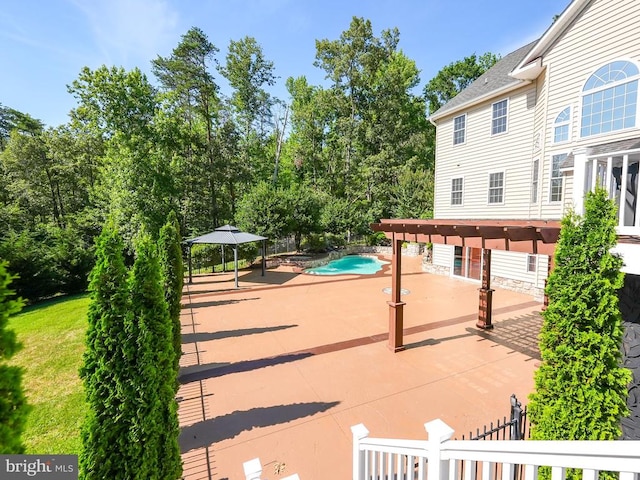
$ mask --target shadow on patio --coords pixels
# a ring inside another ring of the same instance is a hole
[[[293,324],[289,325],[280,325],[268,327],[258,327],[242,329],[213,332],[186,333],[182,334],[182,343],[186,344],[187,343],[202,342],[251,335],[277,331],[296,327],[299,325]]]
[[[244,411],[235,411],[231,413],[207,420],[182,428],[179,441],[182,453],[195,449],[204,447],[220,441],[233,438],[243,432],[258,428],[281,424],[326,411],[338,405],[339,401],[331,402],[318,402],[300,403],[267,407],[259,407]]]

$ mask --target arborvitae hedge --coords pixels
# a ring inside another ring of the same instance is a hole
[[[178,441],[179,429],[175,396],[175,389],[177,372],[174,366],[175,354],[173,344],[172,325],[164,295],[156,246],[148,235],[142,234],[136,243],[136,256],[130,280],[131,313],[129,320],[130,338],[136,338],[136,344],[126,346],[135,350],[134,357],[137,367],[130,386],[137,394],[136,412],[131,432],[132,440],[141,446],[142,452],[137,460],[138,466],[130,473],[137,478],[169,480],[180,478],[182,473],[182,466]]]
[[[177,373],[182,350],[180,317],[181,305],[181,301],[184,277],[184,270],[181,246],[181,237],[179,231],[179,224],[174,211],[172,211],[169,216],[166,223],[160,231],[158,243],[159,247],[159,256],[164,288],[164,295],[168,305],[170,318],[173,326],[173,346],[175,354],[174,361],[174,367]]]
[[[89,288],[91,299],[88,315],[88,326],[83,365],[80,372],[84,385],[89,411],[82,430],[83,448],[79,458],[80,473],[84,479],[126,478],[123,474],[126,470],[127,459],[132,457],[131,446],[128,439],[132,416],[124,407],[134,401],[126,396],[130,372],[124,358],[123,347],[128,341],[125,329],[125,319],[129,308],[128,275],[123,256],[123,243],[113,224],[107,223],[96,241],[96,263],[90,275]]]
[[[6,329],[10,315],[19,312],[23,304],[22,300],[13,298],[14,291],[9,288],[12,278],[6,270],[6,262],[0,262],[0,454],[17,454],[24,453],[24,446],[21,441],[21,437],[27,417],[29,408],[22,389],[22,368],[15,366],[9,366],[5,362],[11,358],[21,347],[13,331]]]
[[[572,213],[564,217],[555,255],[555,266],[549,278],[546,290],[550,306],[543,312],[544,322],[540,336],[541,365],[535,374],[535,391],[531,394],[528,409],[532,425],[532,438],[554,440],[610,440],[619,438],[621,434],[620,420],[628,413],[626,405],[627,385],[631,378],[629,371],[621,366],[621,344],[623,332],[617,294],[623,283],[622,260],[610,252],[616,242],[617,207],[608,199],[605,190],[587,194],[585,201],[585,214],[582,218]]]

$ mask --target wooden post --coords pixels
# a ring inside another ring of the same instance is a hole
[[[263,240],[262,243],[262,271],[261,276],[265,276],[266,264],[266,240]]]
[[[491,284],[491,249],[483,249],[482,287],[479,290],[479,305],[478,320],[476,324],[477,327],[483,329],[492,329],[492,295],[494,290],[490,288]]]
[[[403,342],[403,307],[406,303],[401,301],[401,256],[402,239],[396,239],[394,236],[393,243],[392,266],[392,276],[391,299],[388,303],[389,307],[389,341],[388,346],[392,351],[397,352],[404,349]]]

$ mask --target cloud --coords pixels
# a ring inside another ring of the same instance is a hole
[[[81,10],[87,19],[92,34],[96,43],[107,63],[120,64],[127,66],[135,65],[141,60],[150,60],[160,54],[165,54],[175,42],[179,20],[179,13],[170,6],[168,2],[163,0],[71,0],[74,5]]]

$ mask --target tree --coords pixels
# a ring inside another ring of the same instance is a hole
[[[622,259],[610,251],[616,244],[617,207],[600,188],[594,193],[588,193],[585,200],[585,212],[583,218],[571,213],[564,217],[555,255],[555,268],[549,277],[546,292],[550,304],[543,314],[544,322],[540,335],[540,347],[542,362],[535,374],[535,391],[531,394],[528,408],[532,424],[532,438],[552,440],[617,440],[621,433],[620,421],[627,413],[627,385],[631,378],[629,371],[621,366],[621,344],[623,332],[617,294],[623,283]]]
[[[177,376],[182,350],[181,327],[180,319],[181,301],[184,277],[184,270],[181,246],[181,237],[179,231],[179,225],[176,214],[173,210],[169,216],[166,223],[160,231],[158,243],[159,259],[161,268],[165,300],[168,306],[170,319],[172,323],[172,330],[174,355],[174,366]]]
[[[123,472],[130,471],[128,466],[139,454],[139,445],[129,443],[129,432],[135,412],[132,408],[134,401],[125,396],[131,375],[125,359],[125,352],[131,341],[125,330],[126,317],[129,307],[129,297],[127,281],[127,270],[124,262],[122,241],[112,222],[108,222],[96,242],[96,262],[90,276],[91,303],[88,314],[88,327],[86,337],[86,348],[80,373],[84,386],[89,412],[82,429],[83,448],[79,458],[80,471],[85,479],[126,478]]]
[[[170,147],[179,162],[179,180],[182,186],[181,199],[181,206],[186,223],[187,231],[215,228],[222,217],[220,201],[220,188],[223,165],[216,154],[216,129],[220,114],[221,104],[218,94],[219,88],[211,71],[211,65],[217,63],[215,56],[218,50],[201,29],[195,27],[188,30],[169,57],[159,57],[152,62],[152,69],[159,81],[164,92],[165,115],[170,119],[162,125],[173,127],[174,132]],[[206,218],[202,225],[198,224],[201,218]]]
[[[301,245],[302,235],[305,235],[319,232],[321,226],[320,221],[322,206],[322,202],[320,196],[312,188],[305,186],[292,185],[290,189],[285,192],[288,216],[287,232],[294,235],[296,250],[300,251]]]
[[[143,231],[136,240],[136,256],[129,282],[130,310],[126,329],[130,339],[135,339],[135,345],[127,344],[133,349],[126,352],[126,362],[132,373],[131,383],[128,387],[130,401],[135,401],[130,407],[135,410],[129,434],[130,441],[140,449],[140,455],[134,459],[128,472],[129,478],[142,478],[170,480],[181,478],[182,466],[178,441],[179,430],[175,392],[177,381],[177,371],[174,367],[175,354],[173,344],[172,325],[162,288],[162,281],[157,249],[150,236]]]
[[[6,327],[10,316],[20,311],[23,304],[21,300],[12,298],[14,293],[9,287],[13,277],[6,270],[6,262],[0,262],[0,454],[24,454],[24,446],[21,441],[21,437],[26,421],[29,408],[22,389],[22,369],[17,366],[10,366],[5,363],[22,347],[17,340],[14,332]]]
[[[433,113],[468,86],[496,63],[501,57],[489,52],[487,52],[478,57],[475,53],[468,57],[465,57],[442,68],[426,85],[424,89],[424,94],[428,104],[429,114]]]
[[[289,233],[289,228],[288,224],[290,211],[288,209],[287,199],[283,190],[275,187],[269,182],[263,181],[245,195],[239,205],[238,210],[238,226],[243,230],[251,232],[272,239],[282,238]]]

